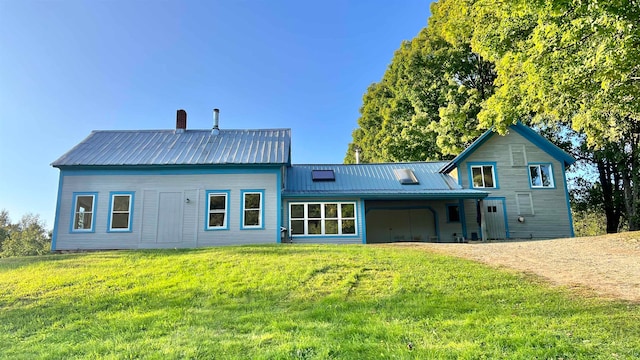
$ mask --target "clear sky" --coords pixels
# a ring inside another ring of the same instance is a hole
[[[50,229],[53,225],[59,171],[49,165],[94,130],[145,129],[169,129],[175,127],[176,109],[184,108],[188,115],[187,128],[212,128],[212,108],[220,108],[220,128],[292,128],[292,162],[297,163],[342,163],[352,132],[356,127],[363,95],[369,85],[380,80],[393,55],[403,40],[410,40],[425,26],[429,15],[429,0],[326,0],[320,1],[278,0],[144,1],[56,1],[0,0],[0,209],[7,209],[12,220],[17,221],[24,213],[40,214]]]

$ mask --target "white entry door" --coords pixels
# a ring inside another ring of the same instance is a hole
[[[182,225],[183,215],[183,197],[181,192],[159,192],[158,211],[157,234],[157,243],[178,243],[182,242],[183,224]]]
[[[486,234],[489,240],[494,239],[506,239],[506,227],[505,223],[506,211],[503,200],[497,199],[485,200],[483,202],[483,215],[485,218]]]

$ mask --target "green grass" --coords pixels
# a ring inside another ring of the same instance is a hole
[[[640,305],[607,301],[548,286],[533,277],[493,269],[472,262],[401,247],[274,245],[187,250],[102,252],[0,260],[0,358],[159,358],[352,359],[356,358],[471,359],[494,358],[549,359],[640,358]]]

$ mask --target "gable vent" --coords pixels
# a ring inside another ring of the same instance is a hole
[[[411,169],[394,169],[394,173],[397,179],[401,184],[406,185],[415,185],[420,183]]]

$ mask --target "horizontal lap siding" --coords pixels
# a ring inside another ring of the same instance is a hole
[[[494,135],[483,144],[464,161],[458,169],[461,182],[464,188],[471,188],[468,167],[468,162],[496,162],[499,189],[487,189],[490,193],[489,197],[504,197],[506,202],[508,226],[511,238],[546,238],[567,237],[571,236],[570,224],[566,200],[566,185],[563,178],[563,165],[544,151],[512,130],[507,136]],[[529,182],[528,165],[522,166],[511,166],[510,144],[523,144],[525,148],[527,163],[552,163],[555,189],[532,189]],[[516,193],[531,193],[535,215],[525,215],[525,222],[520,224],[517,220],[518,216],[516,198]],[[468,236],[478,228],[475,213],[475,205],[470,201],[465,201],[465,207],[466,221],[469,232]]]
[[[197,246],[272,243],[277,242],[277,199],[280,189],[277,179],[277,170],[271,173],[156,175],[114,175],[64,176],[57,222],[56,250],[73,249],[116,249],[193,247]],[[184,205],[182,213],[181,243],[156,243],[156,233],[158,213],[158,196],[159,192],[177,192],[182,194]],[[133,207],[132,231],[125,233],[107,232],[107,220],[109,216],[109,193],[113,191],[131,191],[136,192]],[[93,233],[70,233],[74,192],[98,192],[97,206],[94,211],[95,223]],[[240,230],[241,208],[240,191],[249,189],[264,189],[264,230]],[[206,190],[230,190],[228,217],[229,225],[228,230],[204,231],[206,205]],[[186,197],[191,200],[186,204]]]

